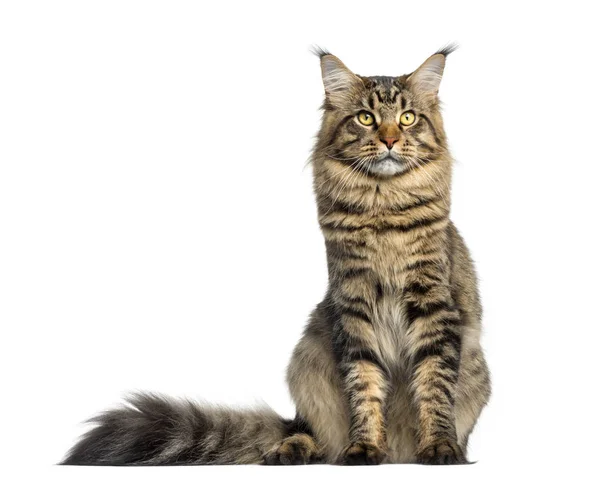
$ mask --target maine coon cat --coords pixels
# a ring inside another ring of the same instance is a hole
[[[414,462],[426,464],[465,464],[469,436],[490,394],[490,381],[480,342],[481,309],[473,266],[462,238],[449,218],[452,158],[449,154],[439,106],[438,91],[450,47],[433,54],[413,73],[397,77],[362,77],[351,72],[337,57],[319,50],[325,94],[322,123],[312,158],[319,223],[325,239],[330,285],[323,301],[316,307],[290,361],[287,380],[298,412],[294,420],[284,420],[271,410],[241,410],[177,401],[151,394],[135,395],[124,407],[106,412],[91,420],[97,424],[72,449],[63,463],[86,465],[251,464],[303,464],[319,462],[346,464],[368,464]]]

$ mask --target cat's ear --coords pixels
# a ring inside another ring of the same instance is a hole
[[[343,106],[349,102],[353,93],[365,87],[360,78],[351,71],[335,56],[324,51],[320,56],[321,64],[322,77],[327,100],[334,106]]]
[[[430,57],[416,70],[409,76],[407,80],[410,86],[416,91],[422,94],[435,96],[438,93],[444,70],[447,55],[456,49],[456,46],[452,45],[439,51]]]

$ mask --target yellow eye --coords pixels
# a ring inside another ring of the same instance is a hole
[[[370,113],[365,111],[361,111],[357,116],[358,119],[361,124],[365,126],[370,126],[374,124],[375,120],[374,116]]]
[[[405,126],[409,126],[413,124],[414,123],[416,118],[414,113],[412,111],[408,111],[401,114],[400,119],[400,123]]]

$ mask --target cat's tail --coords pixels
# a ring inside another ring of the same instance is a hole
[[[286,421],[269,408],[239,410],[215,406],[206,406],[186,400],[176,400],[153,394],[133,394],[124,406],[104,412],[88,421],[97,425],[87,432],[69,452],[61,464],[68,465],[165,465],[188,464],[254,464],[262,462],[262,456],[288,434],[291,421]]]

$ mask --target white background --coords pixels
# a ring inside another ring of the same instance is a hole
[[[456,161],[452,216],[466,238],[478,266],[485,312],[484,342],[493,376],[494,396],[471,440],[470,457],[477,465],[452,468],[386,466],[368,472],[383,477],[489,477],[548,471],[570,473],[597,470],[598,431],[596,384],[598,373],[598,195],[598,33],[591,3],[459,2],[175,2],[105,1],[2,2],[0,11],[0,259],[1,379],[0,468],[14,478],[36,468],[37,477],[178,477],[274,477],[323,473],[338,477],[363,477],[365,469],[228,467],[157,469],[69,468],[53,466],[85,428],[79,423],[94,413],[117,402],[129,390],[150,390],[232,404],[254,404],[261,398],[286,417],[294,415],[284,382],[285,366],[311,309],[327,288],[324,246],[318,229],[307,160],[319,122],[322,93],[318,60],[307,51],[312,43],[327,47],[358,73],[396,75],[411,71],[446,42],[457,41],[462,47],[449,58],[441,89],[447,131]]]

